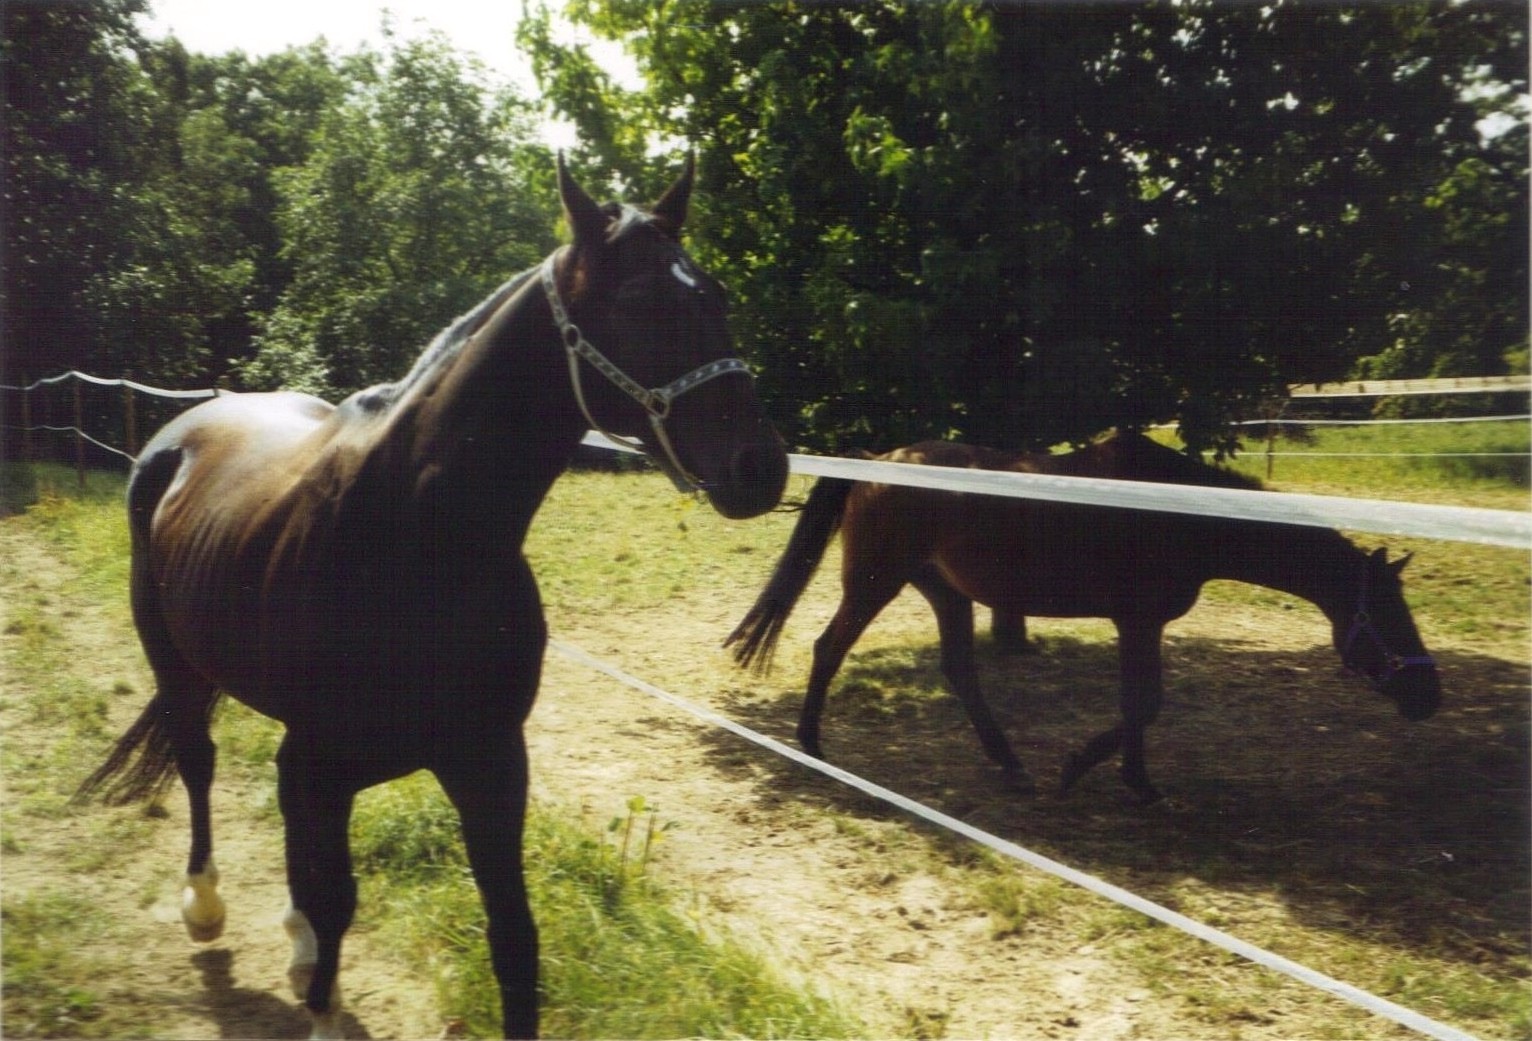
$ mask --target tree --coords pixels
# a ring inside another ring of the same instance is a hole
[[[241,374],[256,386],[283,385],[336,395],[400,373],[438,330],[517,270],[528,267],[552,248],[554,213],[543,199],[551,157],[532,144],[533,125],[527,104],[509,92],[489,92],[476,73],[435,38],[394,44],[386,54],[357,54],[345,69],[351,88],[341,103],[324,112],[315,125],[311,151],[304,162],[275,172],[276,224],[282,242],[280,257],[292,269],[291,281],[262,323],[258,351]]]
[[[140,180],[152,98],[139,73],[133,52],[143,44],[132,19],[146,8],[143,0],[103,0],[96,2],[8,2],[0,6],[0,93],[3,98],[4,243],[0,251],[0,327],[4,344],[3,369],[17,378],[37,377],[84,364],[93,356],[95,325],[86,287],[93,276],[120,261],[117,227],[125,217],[121,186]]]
[[[706,211],[693,226],[699,250],[728,277],[738,298],[738,325],[763,371],[763,383],[795,439],[828,448],[950,434],[1016,447],[1085,439],[1104,427],[1176,419],[1194,447],[1230,447],[1229,420],[1249,414],[1290,382],[1337,378],[1397,338],[1400,317],[1476,313],[1500,331],[1525,333],[1525,311],[1485,299],[1486,272],[1526,270],[1525,151],[1486,146],[1474,122],[1525,91],[1525,25],[1518,8],[1492,3],[1333,6],[1329,3],[1070,5],[742,5],[581,0],[568,13],[606,37],[626,40],[647,77],[644,91],[629,96],[602,79],[578,48],[560,47],[537,19],[525,32],[549,98],[581,127],[595,152],[642,180],[645,133],[685,139],[701,152]],[[1491,162],[1494,187],[1469,175]]]

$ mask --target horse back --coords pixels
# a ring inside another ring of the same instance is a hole
[[[846,571],[909,570],[918,564],[933,563],[953,586],[979,603],[1039,616],[1119,617],[1139,612],[1174,617],[1190,607],[1201,584],[1200,540],[1189,519],[1040,500],[1009,498],[869,483],[860,485],[848,503],[843,535],[847,549]],[[1207,485],[1242,481],[1137,434],[1114,434],[1070,453],[1018,453],[952,442],[924,442],[888,452],[882,460],[1027,473]]]

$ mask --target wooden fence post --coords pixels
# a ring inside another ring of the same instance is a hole
[[[35,461],[33,441],[30,389],[24,385],[21,395],[23,436],[22,441],[22,461],[30,464]]]
[[[76,465],[79,488],[83,491],[86,486],[85,453],[85,441],[83,432],[84,420],[81,382],[76,378],[73,385],[74,423],[76,434]]]
[[[138,444],[136,414],[136,401],[133,389],[125,381],[123,385],[125,437],[127,454],[136,457],[138,453]]]
[[[1274,465],[1274,455],[1277,427],[1273,417],[1269,414],[1267,425],[1266,464],[1266,480],[1270,481],[1273,475]]]

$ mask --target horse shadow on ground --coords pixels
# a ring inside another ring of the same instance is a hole
[[[309,1014],[295,1002],[287,1001],[267,991],[238,986],[234,972],[235,952],[222,946],[197,951],[190,960],[202,976],[202,989],[189,997],[179,997],[175,1000],[208,1016],[216,1023],[221,1038],[300,1038],[309,1036],[311,1022]],[[340,1017],[346,1038],[367,1039],[373,1037],[354,1016],[343,1010]]]
[[[1045,636],[1038,655],[1003,657],[981,643],[980,670],[989,703],[1042,792],[1031,797],[1003,788],[999,771],[985,759],[960,705],[943,688],[936,646],[853,653],[830,691],[824,726],[824,751],[829,762],[1009,840],[1174,906],[1176,884],[1192,877],[1218,889],[1277,895],[1300,922],[1477,962],[1523,958],[1531,922],[1527,671],[1523,664],[1463,652],[1438,655],[1445,692],[1441,711],[1424,723],[1407,723],[1388,700],[1342,671],[1329,647],[1278,653],[1232,640],[1170,637],[1166,641],[1166,704],[1148,739],[1150,775],[1169,798],[1141,807],[1117,778],[1115,762],[1103,764],[1065,796],[1056,794],[1059,772],[1068,754],[1117,720],[1116,645]],[[708,737],[719,769],[756,776],[775,793],[862,817],[899,815],[854,790],[720,733]],[[736,695],[726,711],[742,722],[792,744],[804,676],[772,675],[773,697]]]

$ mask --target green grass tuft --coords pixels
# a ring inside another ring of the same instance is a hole
[[[653,812],[642,800],[632,800],[604,831],[563,806],[534,805],[527,828],[527,876],[542,943],[543,1030],[551,1036],[650,1038],[679,1037],[848,1037],[866,1031],[826,999],[787,985],[762,955],[725,936],[714,935],[648,868],[648,850],[660,830]],[[444,1016],[463,1022],[470,1036],[497,1036],[500,1013],[484,940],[482,910],[457,837],[457,815],[429,776],[418,775],[363,795],[354,818],[353,839],[358,865],[370,875],[368,897],[390,905],[388,929],[433,971]]]

